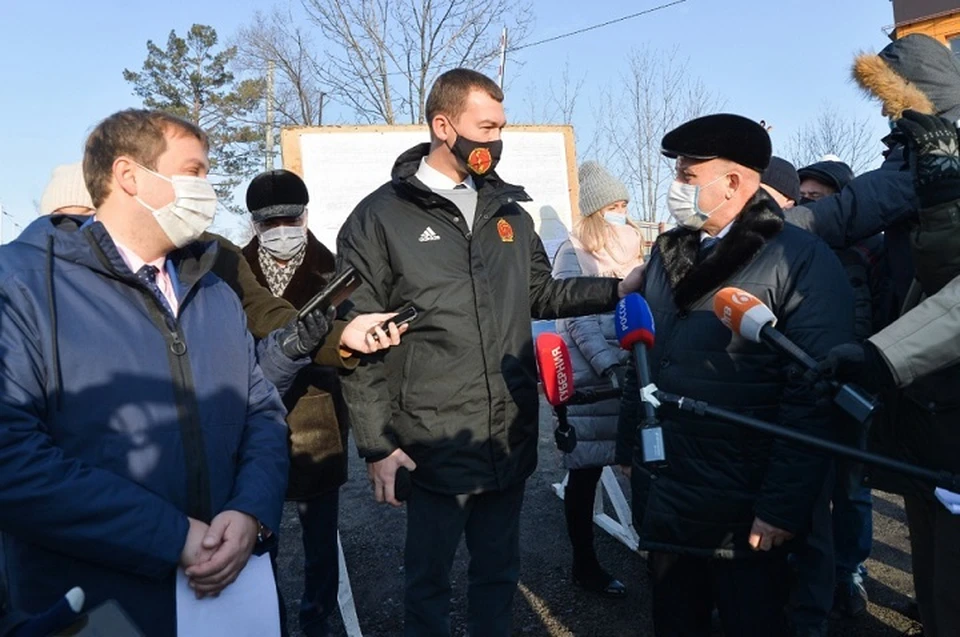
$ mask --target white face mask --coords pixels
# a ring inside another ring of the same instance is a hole
[[[723,179],[724,175],[702,186],[687,184],[675,180],[671,185],[668,192],[667,201],[668,210],[680,226],[693,230],[700,230],[706,221],[716,211],[728,201],[724,200],[711,211],[702,211],[699,206],[699,196],[702,190]]]
[[[175,175],[169,178],[140,165],[143,170],[173,185],[174,199],[168,204],[155,210],[138,196],[134,197],[143,207],[152,212],[160,227],[175,246],[180,248],[194,241],[210,227],[215,216],[217,205],[217,194],[207,179],[193,176]]]
[[[288,261],[298,254],[305,247],[307,236],[307,229],[305,225],[299,226],[279,226],[258,232],[260,245],[273,257],[282,261]]]
[[[606,222],[612,225],[619,226],[624,226],[627,222],[627,218],[625,214],[618,213],[614,212],[604,212],[604,218]]]

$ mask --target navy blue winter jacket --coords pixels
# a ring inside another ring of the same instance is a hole
[[[287,478],[288,459],[284,409],[275,389],[261,374],[239,300],[229,286],[210,272],[218,246],[196,243],[171,254],[169,261],[180,305],[178,318],[168,315],[128,269],[101,223],[79,226],[75,220],[61,216],[39,218],[14,242],[0,249],[0,520],[11,601],[15,607],[33,613],[48,607],[74,585],[84,588],[88,608],[114,598],[147,635],[175,635],[174,574],[188,529],[188,516],[208,521],[222,510],[237,510],[253,515],[270,529],[278,529]]]

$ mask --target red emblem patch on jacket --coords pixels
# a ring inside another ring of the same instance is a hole
[[[467,162],[470,168],[478,175],[482,175],[491,169],[492,161],[492,157],[488,148],[475,148],[470,154]]]
[[[500,238],[504,242],[514,242],[514,232],[512,227],[507,220],[501,218],[498,220],[497,227]]]

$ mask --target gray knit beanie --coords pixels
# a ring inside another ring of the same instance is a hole
[[[612,175],[597,162],[593,161],[587,161],[580,165],[578,172],[579,188],[579,203],[580,213],[583,217],[587,217],[607,206],[618,201],[629,201],[629,194],[625,185]]]

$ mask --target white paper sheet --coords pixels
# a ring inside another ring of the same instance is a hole
[[[217,598],[206,598],[198,600],[188,584],[188,579],[182,569],[178,569],[176,585],[177,637],[280,637],[280,632],[277,590],[269,556],[265,554],[260,556],[252,556],[236,581],[225,589]]]
[[[938,487],[935,491],[935,494],[939,501],[954,515],[960,515],[960,494],[955,493]]]

